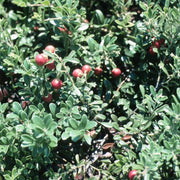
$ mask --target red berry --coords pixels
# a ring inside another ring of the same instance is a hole
[[[62,81],[58,79],[54,79],[51,83],[52,87],[55,89],[59,89],[63,86],[63,82]]]
[[[94,70],[95,75],[99,76],[100,75],[101,75],[103,71],[102,68],[98,67],[97,66]]]
[[[84,73],[88,73],[87,74],[91,71],[91,67],[88,65],[84,65],[82,68],[82,72]]]
[[[86,19],[85,18],[83,22],[85,23],[89,23],[90,22]]]
[[[7,88],[3,88],[3,91],[4,97],[7,97],[9,94],[7,90],[5,89]]]
[[[61,32],[65,32],[66,33],[71,34],[71,32],[67,30],[67,29],[64,25],[64,28],[58,27],[58,28]]]
[[[165,40],[161,38],[160,40],[159,38],[159,42],[161,45],[165,43]]]
[[[48,61],[48,57],[43,54],[38,54],[35,58],[35,60],[37,64],[37,65],[42,66]]]
[[[166,46],[165,41],[165,40],[161,38],[161,39],[155,41],[155,43],[153,40],[152,45],[158,49],[160,49],[162,45],[165,46]]]
[[[22,108],[25,109],[26,107],[27,106],[31,103],[28,101],[22,101]]]
[[[45,47],[45,50],[50,51],[48,52],[54,53],[55,51],[55,47],[53,45],[49,45]]]
[[[79,78],[77,77],[81,78],[83,75],[83,73],[81,69],[75,69],[72,74],[74,78]]]
[[[160,49],[161,45],[159,41],[156,41],[154,44],[154,46],[158,49]]]
[[[0,90],[0,103],[3,99],[3,93],[1,89]]]
[[[119,77],[121,73],[121,70],[118,68],[116,68],[111,71],[113,77]]]
[[[39,26],[34,26],[34,31],[38,31],[39,30]]]
[[[133,180],[134,178],[137,174],[137,170],[131,170],[129,173],[129,180]]]
[[[60,27],[57,28],[62,32],[65,32],[65,29]]]
[[[46,63],[46,68],[50,70],[55,69],[56,65],[55,67],[54,59],[51,63],[47,64]]]
[[[151,46],[149,50],[149,52],[151,55],[155,55],[156,53],[155,51],[154,53],[153,46]]]
[[[52,100],[53,99],[52,94],[49,93],[48,96],[44,96],[42,97],[45,102],[50,103]]]
[[[161,38],[159,41],[160,45],[166,46],[165,40]]]

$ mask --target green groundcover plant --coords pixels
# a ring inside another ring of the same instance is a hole
[[[114,0],[110,1],[102,0],[0,0],[0,7],[0,180],[70,180],[74,179],[79,180],[85,179],[92,180],[134,180],[138,179],[151,180],[180,180],[180,6],[178,0]]]

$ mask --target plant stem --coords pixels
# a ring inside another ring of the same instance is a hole
[[[126,77],[119,85],[116,91],[118,92],[121,88],[123,84],[127,81],[128,77]],[[112,102],[115,97],[115,96],[114,94],[110,100],[109,99],[109,104]]]
[[[79,96],[78,96],[80,101],[84,104],[85,103],[83,99],[82,98],[82,94],[78,88],[76,86],[68,71],[67,70],[67,69],[64,63],[63,62],[62,58],[60,57],[56,54],[55,55],[57,58],[61,63],[64,69],[66,74],[67,74],[68,78],[71,82],[74,88],[74,89],[78,91]]]

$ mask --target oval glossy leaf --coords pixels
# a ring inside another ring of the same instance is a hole
[[[56,110],[56,104],[52,103],[50,103],[49,106],[50,110],[53,116],[54,114],[55,116]]]
[[[88,29],[89,25],[86,23],[82,23],[80,27],[79,26],[78,31],[84,31]]]
[[[91,145],[92,139],[91,137],[86,134],[84,134],[84,138],[87,143],[87,144]]]

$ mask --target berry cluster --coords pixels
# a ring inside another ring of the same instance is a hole
[[[71,35],[71,31],[67,31],[69,30],[64,26],[62,27],[58,27],[58,29],[62,32],[67,33],[65,34],[69,33],[67,34]]]
[[[44,53],[42,53],[38,54],[35,58],[36,63],[39,67],[40,66],[46,65],[46,68],[50,70],[54,69],[56,67],[54,61],[55,60],[48,59],[48,55],[47,57]],[[55,47],[51,45],[47,45],[49,46],[46,46],[45,50],[50,51],[48,52],[54,53],[55,51]]]
[[[4,100],[3,99],[8,97],[9,94],[5,87],[1,88],[0,89],[0,102]]]
[[[85,72],[87,74],[91,71],[91,67],[88,65],[83,65],[81,69],[77,68],[78,69],[74,69],[73,73],[72,73],[74,78],[80,77],[78,78],[81,78]],[[119,68],[115,68],[111,71],[112,77],[113,77],[115,78],[120,76],[121,74],[121,70]],[[103,73],[103,69],[100,67],[96,67],[94,70],[95,75],[99,76]]]
[[[48,55],[47,57],[44,53],[39,53],[35,58],[36,64],[39,66],[44,66],[44,64],[46,68],[50,70],[54,69],[56,67],[54,61],[55,60],[48,59]],[[74,69],[72,73],[72,74],[75,79],[80,78],[85,74],[87,74],[92,70],[91,66],[86,64],[87,65],[83,65],[81,69],[79,68]],[[57,90],[61,88],[63,85],[63,84],[62,80],[56,78],[52,80],[51,84],[53,88]],[[121,70],[118,68],[114,68],[111,72],[112,77],[115,78],[119,77],[121,74]],[[97,76],[99,76],[103,73],[103,69],[100,67],[96,67],[94,70],[94,74]],[[49,93],[47,96],[43,96],[43,100],[48,103],[50,103],[52,100],[53,99],[52,94]],[[55,47],[51,45],[49,45],[44,49],[52,53],[55,53]]]
[[[81,78],[85,72],[87,74],[91,71],[91,67],[88,65],[84,65],[84,67],[83,65],[81,69],[77,68],[73,70],[72,74],[74,78]]]
[[[151,47],[150,45],[149,53],[152,55],[156,55],[157,54],[153,49],[153,48],[157,48],[158,50],[162,47],[164,46],[165,47],[166,46],[165,41],[165,40],[161,38],[161,39],[154,41],[153,40]]]
[[[48,55],[47,57],[44,53],[39,53],[41,54],[36,55],[35,60],[37,65],[40,66],[44,66],[44,64],[46,68],[50,70],[55,69],[56,67],[54,60],[48,59]],[[63,84],[61,80],[55,79],[51,82],[52,87],[55,89],[59,89],[61,88]],[[48,103],[52,101],[53,97],[52,98],[52,94],[49,93],[47,96],[44,96],[42,97],[44,101]],[[52,53],[55,53],[55,47],[53,45],[49,45],[45,47],[45,51],[46,50]]]

